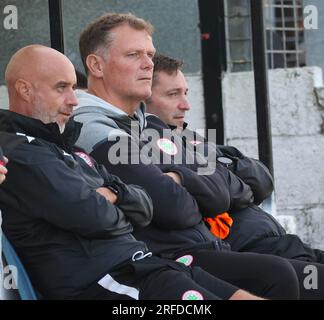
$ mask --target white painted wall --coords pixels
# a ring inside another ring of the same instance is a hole
[[[290,225],[289,229],[295,232],[306,242],[315,247],[324,248],[324,172],[323,168],[324,160],[324,88],[316,88],[322,86],[322,70],[317,67],[284,70],[283,69],[269,70],[269,84],[271,111],[276,198],[277,213],[284,216]],[[237,73],[227,74],[224,79],[224,102],[227,143],[237,147],[246,154],[257,158],[256,121],[254,97],[254,81],[252,72]]]
[[[186,121],[190,124],[190,128],[195,129],[204,129],[205,127],[204,101],[203,94],[203,89],[202,76],[199,74],[185,74],[189,89],[188,94],[188,99],[191,106],[191,110],[187,112]]]

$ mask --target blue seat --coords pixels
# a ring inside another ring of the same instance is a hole
[[[7,263],[7,265],[11,265],[17,268],[18,279],[15,279],[18,291],[21,299],[24,300],[37,300],[37,296],[28,275],[13,247],[3,232],[2,234],[2,248],[4,257]]]

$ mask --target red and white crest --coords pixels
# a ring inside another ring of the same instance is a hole
[[[83,152],[74,152],[74,153],[86,162],[88,166],[93,167],[94,167],[94,164],[90,156],[87,154]]]

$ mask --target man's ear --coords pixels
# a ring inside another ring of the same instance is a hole
[[[33,89],[31,83],[23,79],[18,79],[15,84],[15,88],[19,97],[25,101],[27,102],[31,102],[33,97]]]
[[[89,74],[96,78],[101,78],[103,75],[103,58],[100,57],[100,56],[93,54],[89,54],[86,59],[86,63],[88,68]]]

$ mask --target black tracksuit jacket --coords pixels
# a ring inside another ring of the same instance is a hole
[[[1,110],[0,115],[0,144],[3,148],[5,155],[9,158],[7,179],[0,187],[0,207],[3,217],[3,230],[15,248],[30,276],[33,284],[44,298],[71,298],[75,297],[118,265],[130,260],[136,251],[148,252],[145,244],[136,240],[132,235],[133,225],[142,226],[149,224],[152,217],[152,203],[146,192],[141,187],[126,185],[109,173],[81,150],[73,147],[74,143],[78,137],[81,125],[71,121],[62,136],[59,132],[58,126],[53,123],[45,125],[40,121],[11,112]],[[118,191],[118,201],[115,206],[94,190],[104,186],[111,186]]]

